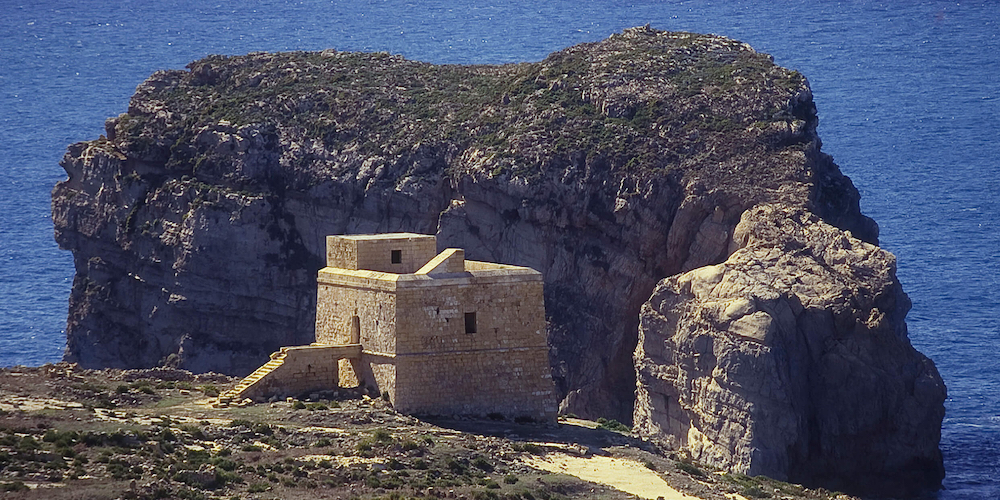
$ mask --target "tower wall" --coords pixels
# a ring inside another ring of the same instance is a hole
[[[397,290],[397,318],[395,407],[403,412],[449,414],[485,414],[498,413],[512,417],[527,416],[542,420],[554,419],[557,411],[555,393],[549,365],[542,290],[543,286],[541,274],[526,268],[494,269],[477,274],[463,273],[445,278],[400,279]]]

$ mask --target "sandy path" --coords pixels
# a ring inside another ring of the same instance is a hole
[[[77,409],[85,407],[82,403],[64,401],[56,399],[10,395],[5,395],[3,401],[0,401],[0,411],[36,411],[46,409],[55,409],[59,410],[66,409]]]
[[[662,497],[666,500],[698,500],[698,498],[680,492],[672,487],[658,475],[640,463],[632,460],[594,455],[586,458],[559,453],[549,453],[542,457],[531,456],[524,460],[527,465],[551,472],[568,474],[589,481],[607,485],[642,498],[655,499]]]

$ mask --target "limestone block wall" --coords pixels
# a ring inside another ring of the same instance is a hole
[[[389,353],[395,352],[395,294],[397,275],[368,271],[353,271],[325,268],[318,273],[317,290],[316,343],[339,344],[354,343],[358,340],[368,349]],[[351,339],[355,331],[359,335],[358,339]]]
[[[338,359],[343,356],[359,354],[360,349],[333,348],[326,346],[295,346],[282,349],[284,357],[282,363],[244,391],[242,395],[255,400],[263,400],[273,396],[283,397],[295,396],[312,391],[332,389],[339,386],[338,373]]]
[[[396,385],[391,396],[395,408],[408,412],[483,414],[497,412],[512,416],[529,416],[545,419],[554,418],[557,410],[553,383],[549,366],[547,341],[544,321],[543,286],[541,274],[526,268],[492,268],[482,265],[483,270],[462,277],[402,276],[397,283],[396,304],[398,313],[396,321]]]
[[[372,370],[371,363],[383,364],[391,361],[396,348],[395,343],[396,300],[395,291],[398,275],[371,271],[355,271],[325,267],[318,273],[316,329],[316,343],[333,344],[361,343],[366,351],[381,355],[376,361],[368,358],[339,361],[340,384],[350,387],[365,384],[378,387],[393,384],[387,377],[393,376],[387,369]]]
[[[526,416],[541,420],[554,420],[557,413],[557,402],[549,369],[548,350],[540,348],[516,348],[492,351],[488,350],[475,352],[461,351],[396,357],[396,380],[393,403],[398,410],[409,413],[486,415],[495,412],[514,418]]]
[[[395,233],[375,235],[340,235],[327,237],[327,267],[355,270],[368,270],[401,274],[414,273],[437,254],[436,241],[435,236],[410,233]],[[394,252],[398,252],[396,256],[399,262],[394,262]]]

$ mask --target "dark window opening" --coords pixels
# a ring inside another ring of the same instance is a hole
[[[394,264],[400,264],[402,261],[402,251],[400,250],[391,250],[391,263]]]
[[[476,312],[470,312],[465,314],[465,333],[469,334],[473,334],[477,332]]]

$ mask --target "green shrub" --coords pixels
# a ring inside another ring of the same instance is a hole
[[[229,472],[216,466],[215,473],[215,487],[221,487],[227,484],[234,483],[243,483],[243,477],[234,472]]]
[[[531,443],[514,443],[513,447],[514,451],[521,452],[525,452],[537,455],[543,454],[544,450],[539,446],[535,444]]]
[[[297,400],[296,399],[292,405],[292,408],[297,410],[302,409],[306,409],[306,404],[301,401]]]
[[[25,436],[17,443],[16,448],[21,451],[28,451],[40,449],[41,445],[31,436]]]
[[[372,436],[376,442],[382,442],[384,443],[393,441],[392,435],[387,431],[383,429],[377,429]]]
[[[199,491],[182,488],[176,492],[177,497],[183,500],[206,500],[205,494]]]
[[[742,492],[742,496],[753,498],[770,498],[772,495],[756,486],[749,486],[744,488]]]
[[[220,395],[220,390],[216,386],[212,385],[202,385],[197,388],[205,394],[203,395],[210,397],[216,397]]]
[[[210,452],[206,450],[200,450],[188,449],[184,454],[184,461],[193,468],[196,468],[202,464],[209,463],[211,459]]]
[[[698,467],[688,462],[682,462],[676,462],[676,468],[681,471],[693,476],[702,477],[706,474],[698,468]]]
[[[139,466],[132,467],[126,462],[116,459],[112,459],[107,466],[107,470],[113,478],[118,480],[133,479],[140,479],[142,470]]]
[[[237,463],[231,460],[217,457],[211,460],[212,464],[221,469],[227,471],[233,471],[237,468]]]
[[[252,432],[258,434],[265,435],[269,436],[273,434],[273,428],[269,425],[265,423],[255,423],[251,428]]]
[[[511,474],[507,474],[506,476],[505,474],[503,481],[507,484],[516,484],[518,481],[518,477],[515,475]]]
[[[11,492],[19,492],[28,491],[30,488],[21,481],[15,481],[11,482],[0,482],[0,491]]]
[[[66,447],[75,444],[79,439],[79,434],[75,431],[60,432],[58,429],[48,429],[42,439],[45,442],[53,443],[58,447]]]
[[[259,493],[267,491],[270,487],[265,483],[253,483],[249,485],[248,490],[249,493]]]
[[[179,429],[190,435],[194,438],[200,440],[206,440],[207,438],[203,431],[199,427],[192,425],[181,425]]]
[[[472,498],[475,500],[499,500],[499,495],[495,492],[487,490],[480,490],[474,492]]]
[[[331,446],[331,441],[327,438],[321,438],[314,443],[314,447],[327,447]]]
[[[631,428],[626,425],[621,423],[616,420],[612,419],[609,420],[602,417],[598,419],[598,428],[618,432],[630,432]]]
[[[454,459],[453,457],[446,458],[445,464],[451,471],[457,474],[462,474],[467,470],[467,466],[459,461]]]
[[[169,442],[176,441],[177,439],[176,435],[168,428],[164,428],[161,432],[159,436],[159,440]]]
[[[494,469],[493,465],[488,461],[482,457],[477,457],[470,463],[474,466],[484,471],[489,472]]]

